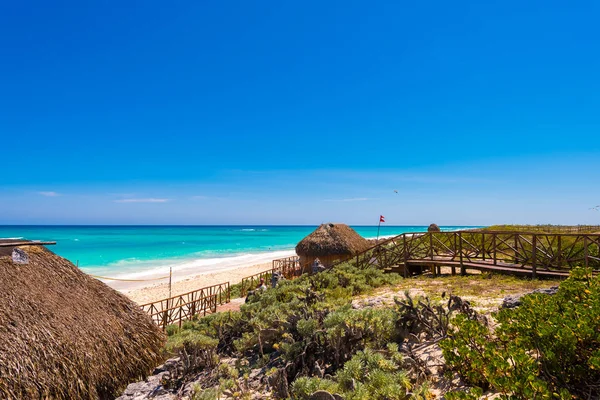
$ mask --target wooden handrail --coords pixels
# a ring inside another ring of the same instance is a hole
[[[384,268],[405,265],[413,262],[428,260],[438,265],[448,262],[454,267],[457,261],[461,267],[461,273],[465,272],[464,264],[477,265],[490,269],[503,267],[505,271],[516,268],[530,272],[532,276],[545,271],[565,271],[579,265],[588,266],[600,271],[600,261],[598,261],[600,250],[600,233],[558,233],[464,230],[451,232],[420,232],[403,234],[393,237],[354,255],[356,265],[362,268],[373,266]]]
[[[204,287],[197,290],[142,305],[139,307],[144,311],[149,314],[150,318],[162,329],[166,329],[166,326],[178,322],[181,327],[181,321],[191,318],[202,313],[206,315],[207,311],[215,312],[218,304],[224,304],[230,302],[230,286],[229,281],[215,285]],[[201,294],[200,297],[194,298],[195,294]]]
[[[152,314],[148,314],[151,316],[158,315],[167,312],[182,308],[193,303],[197,303],[202,301],[208,299],[216,298],[217,294],[211,294],[213,295],[208,295],[197,299],[192,302],[188,302],[177,306],[174,306],[170,308],[159,310]]]
[[[286,279],[293,279],[303,274],[298,255],[290,257],[273,260],[272,264],[273,268],[243,278],[241,281],[241,295],[245,297],[252,286],[260,281],[260,278],[264,278],[265,280],[275,272],[281,272]],[[288,272],[292,269],[292,273]]]
[[[145,307],[153,304],[162,303],[162,302],[171,300],[186,296],[203,291],[214,288],[219,288],[225,286],[227,287],[227,291],[231,290],[230,289],[229,286],[230,286],[229,282],[224,282],[222,283],[213,285],[205,287],[178,295],[152,302],[141,305],[140,307]]]

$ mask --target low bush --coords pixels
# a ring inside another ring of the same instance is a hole
[[[412,383],[407,374],[403,369],[403,358],[396,343],[390,343],[383,350],[377,351],[369,349],[357,352],[335,375],[332,379],[312,378],[305,377],[299,378],[292,384],[292,394],[294,399],[309,399],[312,393],[318,390],[324,390],[342,395],[345,400],[374,400],[385,399],[389,400],[426,399],[428,394],[427,385],[412,389]]]
[[[423,371],[415,374],[416,362],[403,361],[397,344],[407,341],[436,341],[447,332],[450,315],[453,311],[464,312],[471,318],[477,318],[467,304],[452,296],[445,305],[431,303],[426,299],[413,299],[409,297],[387,308],[354,309],[351,304],[353,296],[363,294],[383,285],[392,284],[403,278],[375,269],[360,270],[350,265],[340,265],[334,269],[289,281],[283,281],[275,288],[256,293],[238,312],[215,314],[196,321],[185,322],[181,330],[172,330],[169,343],[179,342],[187,335],[198,335],[211,338],[218,353],[246,361],[240,375],[262,368],[269,372],[266,377],[274,398],[307,398],[317,390],[336,391],[349,400],[368,399],[425,399],[428,393]],[[205,374],[212,380],[204,386],[216,385],[229,391],[233,397],[244,394],[241,378],[232,376],[225,379],[214,369]]]
[[[458,315],[454,320],[454,327],[450,338],[440,343],[449,369],[460,374],[467,383],[481,390],[490,389],[502,393],[504,399],[600,398],[600,278],[591,276],[590,270],[576,269],[567,280],[562,282],[556,295],[532,294],[524,297],[521,306],[514,309],[503,309],[495,315],[498,325],[494,331],[477,321]]]
[[[171,388],[178,388],[186,381],[191,374],[205,368],[212,368],[218,364],[217,348],[218,340],[191,330],[182,330],[182,331],[169,337],[166,346],[166,352],[179,356],[181,363],[171,367],[168,382],[165,382],[165,386]]]

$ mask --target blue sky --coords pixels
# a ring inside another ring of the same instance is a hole
[[[0,223],[9,224],[171,224],[314,224],[326,221],[372,224],[384,213],[389,224],[600,223],[600,212],[588,209],[600,203],[600,100],[599,3],[595,2],[510,1],[486,2],[368,2],[364,1],[296,2],[210,2],[104,1],[12,2],[0,3],[0,132],[4,146],[0,162]]]

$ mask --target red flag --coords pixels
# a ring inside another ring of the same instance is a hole
[[[382,215],[380,215],[380,223],[384,223],[385,222],[385,218],[384,220],[385,217]]]

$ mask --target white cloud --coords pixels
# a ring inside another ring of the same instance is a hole
[[[343,199],[327,199],[323,201],[332,202],[349,202],[362,201],[375,200],[371,198],[347,198]]]
[[[122,199],[114,200],[114,202],[119,203],[164,203],[169,201],[169,199],[163,198],[125,198],[127,199]]]
[[[60,195],[59,193],[52,191],[39,191],[38,194],[47,197],[55,197]]]

